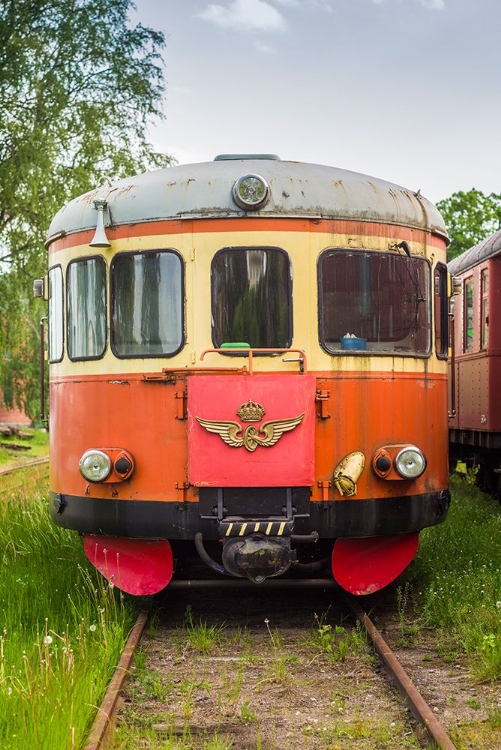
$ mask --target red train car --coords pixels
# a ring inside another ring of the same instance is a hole
[[[451,450],[451,458],[455,461],[459,458],[466,461],[468,467],[481,471],[478,480],[486,489],[500,493],[501,461],[501,399],[499,395],[501,387],[501,283],[501,232],[500,230],[449,263],[448,268],[455,281],[456,292],[453,305],[452,350],[449,405],[449,419]]]
[[[168,584],[182,556],[192,552],[218,573],[260,582],[266,578],[328,570],[345,589],[362,595],[391,582],[415,556],[420,529],[443,521],[449,506],[447,404],[447,234],[439,211],[419,194],[381,180],[335,168],[280,160],[272,155],[226,156],[207,163],[178,166],[124,180],[74,199],[55,216],[48,234],[49,272],[45,288],[49,303],[51,502],[54,522],[82,533],[88,558],[116,585],[133,594],[154,593]]]

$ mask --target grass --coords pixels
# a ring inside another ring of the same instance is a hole
[[[330,623],[328,612],[319,613],[295,656],[283,642],[284,635],[273,628],[267,617],[264,622],[266,639],[262,644],[258,660],[255,653],[249,658],[253,638],[244,629],[235,640],[230,629],[210,627],[196,618],[188,605],[180,634],[187,649],[201,656],[203,667],[179,685],[167,685],[165,675],[144,673],[143,693],[159,691],[157,680],[161,682],[171,713],[166,712],[147,726],[134,721],[119,725],[117,750],[169,748],[232,748],[228,727],[232,727],[235,747],[239,746],[238,724],[242,732],[252,727],[256,748],[260,747],[264,707],[259,695],[278,695],[279,708],[284,695],[302,694],[301,679],[310,680],[320,671],[349,664],[352,656],[365,651],[365,639],[361,632]],[[420,637],[420,626],[434,627],[446,658],[467,657],[478,679],[495,682],[500,676],[501,618],[501,508],[496,501],[464,482],[452,479],[453,504],[447,522],[422,532],[419,552],[395,598],[400,627],[400,645],[413,645]],[[345,709],[353,699],[348,687],[331,691],[324,721],[306,720],[296,731],[302,735],[305,748],[311,743],[326,748],[358,747],[362,748],[417,747],[418,743],[398,721],[383,721]],[[457,747],[495,747],[492,742],[501,725],[501,712],[497,702],[486,703],[474,694],[467,705],[479,713],[479,717],[457,727],[453,737]],[[219,686],[213,685],[207,659],[240,644],[241,661],[226,667]],[[198,728],[196,709],[198,699],[205,706],[203,696],[211,692],[220,699],[213,711],[214,722],[206,735]],[[454,712],[456,696],[448,698],[449,709]],[[409,610],[413,613],[412,623],[408,621]],[[420,617],[416,625],[416,606]],[[299,669],[293,660],[300,659]]]
[[[177,733],[170,727],[162,732],[148,727],[131,727],[126,736],[121,735],[118,743],[113,746],[118,750],[139,750],[143,748],[150,750],[232,750],[237,748],[232,739],[216,735],[206,738],[194,737],[187,726],[181,734]]]
[[[195,650],[207,655],[211,653],[217,645],[221,642],[224,630],[224,625],[218,626],[209,626],[205,621],[201,620],[197,624],[194,620],[191,606],[189,604],[185,611],[184,621],[183,642]]]
[[[302,732],[306,737],[313,736],[319,739],[327,750],[341,750],[346,747],[354,747],[354,742],[359,750],[386,750],[397,747],[401,750],[419,747],[418,742],[413,735],[403,736],[405,734],[403,725],[395,722],[393,726],[387,727],[366,719],[360,718],[355,720],[338,722],[328,727],[322,727],[307,725]]]
[[[31,747],[40,750],[68,750],[81,747],[116,664],[134,617],[131,607],[126,607],[117,591],[101,583],[87,564],[77,535],[54,526],[50,520],[46,498],[31,491],[30,496],[17,492],[3,497],[0,503],[0,551],[2,566],[0,581],[0,747],[4,750],[24,750]]]
[[[348,727],[345,716],[333,719],[327,706],[325,720],[329,730],[314,719],[309,724],[310,706],[323,701],[323,694],[307,683],[328,671],[335,664],[349,663],[354,655],[367,650],[366,639],[359,628],[353,631],[328,623],[329,609],[316,616],[311,631],[291,643],[290,635],[272,627],[272,622],[266,616],[263,630],[258,637],[246,628],[237,628],[238,638],[232,628],[210,626],[195,615],[189,604],[185,610],[182,625],[175,630],[171,648],[164,653],[161,666],[149,670],[142,651],[135,660],[133,677],[127,688],[132,705],[150,706],[145,712],[127,708],[118,723],[114,746],[115,750],[167,750],[223,750],[240,747],[286,747],[294,726],[304,746],[338,747],[330,743],[339,737],[342,744],[349,735],[352,745],[359,736],[366,744],[359,747],[387,747],[388,736],[393,741],[402,728],[375,729],[373,724],[358,720]],[[370,745],[370,737],[381,734],[381,744]],[[417,746],[404,738],[402,747]],[[342,672],[350,675],[352,667],[347,665]],[[267,726],[266,739],[262,738],[264,722]],[[250,643],[254,649],[253,658],[249,658]],[[274,738],[273,732],[280,734],[284,739]],[[339,699],[333,695],[331,706]],[[179,650],[179,639],[183,644],[183,651]],[[341,702],[335,705],[341,711]]]
[[[457,651],[467,656],[478,680],[499,680],[501,676],[501,507],[496,500],[479,491],[476,487],[453,476],[452,481],[452,506],[445,523],[422,532],[419,552],[413,567],[413,590],[424,624],[436,628],[440,637]]]
[[[348,654],[351,653],[356,655],[362,650],[365,644],[365,637],[359,624],[352,630],[348,631],[341,625],[332,625],[327,622],[329,610],[319,615],[315,613],[315,626],[307,639],[307,644],[313,648],[317,653],[317,655],[322,655],[329,661],[345,661]]]
[[[0,580],[0,749],[5,750],[32,748],[39,750],[70,750],[81,747],[113,670],[134,615],[117,591],[101,580],[87,564],[77,535],[54,526],[49,520],[46,497],[32,489],[29,497],[12,491],[0,496],[0,559],[3,565]],[[453,503],[446,523],[422,532],[419,552],[396,599],[403,641],[412,642],[416,632],[406,624],[406,612],[411,602],[420,611],[420,623],[437,628],[437,637],[453,660],[459,653],[467,656],[479,680],[500,680],[501,668],[501,505],[469,484],[453,478]],[[198,748],[224,750],[235,745],[219,731],[191,737],[190,720],[197,698],[211,690],[203,673],[176,685],[147,667],[139,652],[135,662],[144,697],[163,702],[176,690],[184,721],[182,737],[174,729],[174,718],[166,715],[158,720],[165,730],[138,722],[118,733],[116,748]],[[326,612],[317,617],[305,644],[309,653],[308,669],[314,669],[322,662],[343,662],[362,647],[360,633],[349,634],[340,626],[329,624]],[[391,747],[392,728],[378,729],[362,716],[357,722],[304,726],[304,739],[315,738],[330,747],[338,747],[358,736],[361,747]],[[245,691],[244,667],[252,640],[245,631],[238,633],[243,660],[221,688],[221,705],[234,709],[234,717],[242,726],[251,725],[259,730],[261,715]],[[224,626],[209,626],[187,607],[180,637],[185,647],[205,659],[234,642]],[[291,684],[291,657],[281,642],[281,634],[264,621],[269,641],[268,658],[253,694],[274,685],[287,692]],[[481,728],[486,737],[479,737],[480,724],[460,729],[463,742],[467,732],[474,733],[476,745],[488,747],[486,736],[501,725],[500,706],[493,704]],[[332,693],[332,713],[342,707],[343,696]]]
[[[48,433],[45,429],[29,428],[23,428],[21,431],[23,435],[31,435],[30,439],[22,439],[18,436],[14,435],[8,436],[1,436],[0,441],[0,470],[20,465],[38,458],[48,456],[49,444],[49,437]],[[19,446],[23,446],[24,450],[15,450],[14,446]]]

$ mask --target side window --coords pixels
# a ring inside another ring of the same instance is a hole
[[[410,258],[405,254],[371,252],[343,249],[328,250],[321,256],[319,264],[319,335],[322,346],[330,353],[352,352],[357,350],[377,353],[428,354],[430,350],[430,333],[431,315],[430,292],[431,281],[429,264],[423,258]]]
[[[434,307],[435,329],[435,350],[438,357],[446,360],[448,352],[448,310],[447,287],[447,269],[445,265],[441,264],[437,264],[434,273]]]
[[[146,357],[171,356],[179,350],[183,343],[183,268],[181,259],[174,251],[154,251],[153,252],[118,254],[113,262],[110,271],[111,297],[111,343],[114,353],[119,357]]]
[[[489,307],[488,303],[489,283],[489,279],[488,270],[483,269],[481,277],[481,300],[482,298],[481,306],[481,348],[485,350],[488,346],[489,340],[488,332],[489,334]]]
[[[212,262],[211,275],[212,307],[212,332],[214,345],[218,348],[225,344],[242,343],[254,348],[286,348],[291,345],[292,337],[291,314],[291,272],[289,259],[285,252],[277,248],[256,248],[235,247],[223,249],[216,254]]]
[[[63,354],[63,332],[64,328],[63,307],[63,281],[62,270],[59,265],[49,269],[49,300],[48,304],[49,334],[49,362],[56,362],[61,361]]]
[[[69,265],[67,273],[67,342],[68,354],[71,360],[88,359],[96,359],[103,356],[106,345],[106,265],[104,259],[97,257],[72,261]]]
[[[464,307],[463,312],[464,316],[463,323],[463,351],[466,352],[473,349],[473,280],[471,277],[465,280],[463,293]]]

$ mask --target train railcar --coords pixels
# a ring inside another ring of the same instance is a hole
[[[74,199],[55,216],[48,234],[49,271],[44,293],[49,303],[51,510],[55,524],[81,532],[88,558],[112,583],[132,594],[150,594],[163,589],[177,572],[176,562],[191,552],[218,573],[259,583],[270,577],[309,575],[326,567],[340,585],[354,594],[369,594],[394,580],[415,556],[420,530],[443,521],[449,507],[447,397],[447,233],[438,209],[418,193],[365,175],[330,167],[281,160],[273,155],[223,155],[208,163],[177,166],[119,181]]]
[[[454,464],[458,458],[471,470],[478,474],[478,480],[482,487],[501,496],[501,401],[499,394],[501,383],[501,278],[501,231],[498,231],[448,263],[448,270],[454,278],[456,293],[453,298],[453,311],[449,406],[450,454]]]

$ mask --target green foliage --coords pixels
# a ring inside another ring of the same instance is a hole
[[[316,624],[308,640],[308,644],[328,661],[340,661],[344,662],[350,653],[357,654],[363,646],[363,640],[361,640],[361,631],[358,626],[350,632],[345,629],[342,625],[332,625],[327,622],[329,612],[329,608],[319,616],[316,612],[314,616]]]
[[[397,604],[401,634],[397,642],[401,646],[406,647],[414,644],[419,635],[419,629],[418,625],[408,625],[406,621],[407,609],[411,588],[409,581],[406,581],[404,586],[399,586],[397,589]]]
[[[327,611],[319,617],[315,612],[316,628],[313,633],[312,644],[318,648],[320,654],[325,655],[327,659],[345,661],[349,648],[347,637],[349,637],[346,632],[344,627],[339,625],[332,626],[326,622]]]
[[[3,496],[0,505],[0,563],[3,567],[0,582],[0,747],[15,750],[34,748],[54,750],[82,746],[94,715],[94,706],[99,704],[118,660],[133,620],[132,606],[128,608],[120,594],[89,569],[78,536],[51,523],[45,498],[38,492],[31,492],[29,496],[19,493]]]
[[[240,715],[240,719],[244,724],[248,724],[253,722],[256,718],[256,713],[250,710],[249,705],[250,701],[245,701],[241,708]]]
[[[455,471],[458,475],[462,476],[466,483],[471,485],[475,485],[477,481],[477,476],[479,472],[480,468],[479,464],[469,467],[465,461],[459,461],[458,459],[456,466]]]
[[[451,483],[453,500],[448,517],[444,524],[427,529],[423,532],[414,570],[419,591],[420,607],[426,624],[441,629],[448,642],[469,657],[478,676],[483,679],[499,679],[501,675],[501,509],[498,503],[472,485],[452,476]]]
[[[0,361],[0,386],[3,391],[4,402],[10,408],[16,405],[23,409],[33,420],[38,419],[40,412],[40,332],[39,321],[46,313],[44,303],[31,296],[32,281],[24,268],[15,268],[0,274],[0,339],[0,352],[4,353]]]
[[[5,0],[0,6],[0,317],[0,352],[9,352],[16,362],[10,367],[2,367],[4,386],[10,384],[15,401],[30,404],[37,387],[30,364],[36,357],[32,333],[41,316],[40,306],[31,301],[32,279],[45,274],[46,260],[43,244],[52,216],[69,200],[99,185],[106,179],[113,179],[171,163],[171,157],[154,152],[146,137],[147,127],[154,118],[162,117],[161,104],[164,87],[161,53],[164,42],[163,34],[141,25],[131,26],[128,15],[133,5],[132,0]]]
[[[447,257],[449,261],[461,254],[491,234],[497,231],[501,226],[501,194],[492,193],[488,196],[475,189],[466,192],[460,191],[455,193],[448,198],[438,202],[437,206],[443,216],[451,241],[447,251]]]
[[[192,608],[188,605],[184,616],[185,628],[183,637],[188,645],[195,650],[207,656],[220,642],[223,635],[224,625],[218,626],[214,625],[210,626],[205,622],[201,620],[198,625],[194,622]]]

